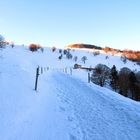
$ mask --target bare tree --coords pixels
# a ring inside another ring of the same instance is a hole
[[[87,59],[86,55],[85,57],[84,55],[81,59],[85,65],[85,62]]]
[[[67,60],[68,59],[72,59],[73,55],[72,57],[72,54],[68,51],[66,55]]]
[[[68,51],[65,49],[64,51],[63,49],[63,54],[66,55]]]
[[[120,92],[119,90],[120,94],[121,94],[127,97],[128,96],[129,86],[129,77],[128,77],[131,71],[129,68],[125,67],[121,69],[119,73],[119,77],[118,81],[119,85],[119,88]]]
[[[124,63],[125,65],[127,63],[127,59],[125,55],[123,55],[122,54],[121,59]]]
[[[79,59],[78,58],[77,56],[73,56],[75,57],[73,58],[75,62]]]
[[[106,81],[109,80],[110,72],[110,68],[105,65],[101,64],[99,64],[95,67],[95,71],[94,69],[93,73],[91,77],[91,81],[94,83],[99,85],[103,87],[104,86]]]

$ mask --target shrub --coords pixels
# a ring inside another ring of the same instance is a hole
[[[44,52],[44,48],[42,46],[40,49],[42,53]]]
[[[111,49],[110,47],[106,47],[102,49],[105,51],[103,52],[107,53],[112,50]]]
[[[105,59],[109,59],[109,56],[106,56]]]
[[[62,59],[63,55],[61,54],[58,58],[60,61]]]
[[[95,51],[94,53],[93,51],[93,55],[96,56],[100,54],[100,52],[99,51]]]
[[[52,52],[55,52],[56,51],[56,47],[52,47]]]
[[[41,49],[40,45],[34,44],[33,43],[29,45],[29,47],[30,51],[35,52],[33,51],[37,51],[40,47]]]
[[[13,49],[15,47],[14,43],[12,43],[11,46]]]
[[[61,54],[62,53],[62,49],[59,49],[59,53]]]

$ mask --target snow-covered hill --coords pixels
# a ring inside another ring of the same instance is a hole
[[[76,63],[72,60],[67,60],[66,58],[58,59],[60,55],[58,49],[55,53],[49,48],[45,48],[44,52],[30,52],[27,48],[19,46],[12,48],[8,46],[4,49],[0,50],[0,123],[0,139],[3,140],[76,140],[113,140],[111,139],[118,140],[123,139],[138,140],[140,136],[140,103],[124,97],[108,89],[95,85],[92,83],[87,83],[87,71],[73,70],[72,76],[67,68],[67,75],[64,71],[66,67],[68,68],[72,67]],[[125,66],[133,70],[139,70],[139,66],[129,61],[125,64],[121,61],[119,56],[109,56],[109,59],[105,59],[106,55],[102,54],[95,56],[90,52],[76,50],[72,52],[73,56],[78,56],[78,63],[88,67],[91,66],[93,67],[99,63],[102,63],[112,67],[114,63],[119,69]],[[49,67],[49,71],[45,70],[43,74],[39,75],[38,92],[34,91],[35,74],[37,65],[44,67]],[[80,58],[86,55],[88,59],[84,65]]]

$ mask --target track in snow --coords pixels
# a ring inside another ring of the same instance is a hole
[[[118,140],[122,139],[126,140],[130,139],[135,140],[139,139],[140,135],[140,109],[138,109],[139,105],[133,101],[126,101],[118,97],[118,96],[106,93],[102,93],[109,91],[102,88],[97,89],[97,87],[93,88],[78,79],[60,72],[50,71],[45,74],[44,76],[40,76],[39,93],[33,93],[28,97],[22,99],[24,104],[18,104],[18,102],[14,108],[16,111],[15,116],[10,116],[10,112],[6,112],[8,113],[7,120],[1,123],[0,135],[0,139],[5,140],[23,140],[27,139],[32,140],[105,140],[103,139],[112,140]]]

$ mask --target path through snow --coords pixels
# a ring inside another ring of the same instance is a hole
[[[30,88],[25,90],[25,87],[20,87],[19,91],[19,95],[13,94],[10,99],[8,95],[4,102],[1,104],[4,110],[1,114],[0,120],[2,120],[0,130],[0,139],[3,140],[105,140],[121,140],[119,139],[128,140],[138,140],[140,137],[140,104],[130,100],[123,97],[103,88],[98,88],[98,86],[91,86],[86,84],[78,79],[66,74],[59,72],[54,71],[50,71],[45,74],[39,77],[39,92],[33,92]]]

